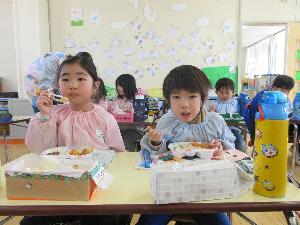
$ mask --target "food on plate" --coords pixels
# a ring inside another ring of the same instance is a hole
[[[68,152],[70,156],[71,155],[78,156],[83,156],[89,154],[91,154],[94,150],[94,148],[92,147],[80,147],[82,148],[71,147]]]
[[[45,155],[60,155],[60,152],[58,151],[54,151],[56,152],[50,152]]]
[[[202,148],[200,149],[204,148],[206,149],[210,148],[209,145],[209,143],[199,142],[192,142],[190,145],[196,148]]]

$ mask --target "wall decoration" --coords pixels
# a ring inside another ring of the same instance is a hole
[[[115,36],[112,40],[112,46],[115,47],[121,47],[122,45],[122,39],[117,36]]]
[[[199,42],[200,41],[202,37],[202,33],[199,31],[194,32],[190,33],[191,38],[193,42]]]
[[[147,39],[153,39],[157,37],[156,31],[152,30],[149,30],[145,32],[144,38]]]
[[[163,37],[157,37],[154,39],[154,43],[156,44],[153,44],[157,47],[161,47],[165,45],[166,39]]]
[[[138,10],[139,2],[139,0],[127,0],[132,3],[133,3],[134,9],[134,10]]]
[[[133,66],[131,62],[127,61],[123,61],[122,65],[125,70],[126,70],[125,73],[127,73],[133,69]]]
[[[196,19],[195,24],[196,25],[202,27],[200,26],[204,26],[208,25],[208,19],[204,17],[203,17]]]
[[[187,46],[187,50],[190,54],[195,55],[199,53],[199,48],[197,46],[193,45],[192,45],[188,47]]]
[[[235,42],[236,41],[227,41],[226,44],[225,44],[228,51],[233,52],[236,50],[236,46],[237,46]]]
[[[114,29],[122,29],[126,27],[127,27],[127,22],[123,21],[118,21],[120,22],[112,22],[111,24],[111,28]]]
[[[169,67],[169,63],[167,62],[160,62],[159,66],[160,70],[167,70]]]
[[[71,35],[72,34],[68,34],[68,36],[64,38],[64,48],[75,48],[75,45],[76,47],[75,41]]]
[[[101,17],[98,11],[94,11],[96,12],[91,12],[90,17],[90,21],[98,27],[100,27]]]
[[[91,52],[95,52],[99,50],[100,48],[100,43],[96,40],[90,43],[89,44],[89,48]]]
[[[105,55],[107,59],[113,60],[114,58],[114,51],[113,53],[112,49],[108,49],[106,50],[105,51]]]
[[[178,38],[178,45],[182,47],[187,46],[188,42],[187,38],[183,36],[182,36]]]
[[[139,35],[136,35],[134,36],[135,42],[137,45],[141,45],[144,41],[144,40],[143,36]]]
[[[229,58],[229,56],[227,52],[223,51],[224,52],[220,52],[217,56],[218,60],[221,62],[228,62]]]
[[[172,24],[171,26],[167,27],[167,29],[169,32],[170,36],[175,37],[177,34],[178,28],[176,27]]]
[[[174,47],[170,47],[172,48],[168,48],[166,51],[166,55],[169,57],[174,57],[176,55],[176,51]]]
[[[208,38],[204,43],[205,48],[210,50],[214,48],[214,40],[209,37]]]
[[[148,67],[147,70],[148,74],[151,76],[155,76],[157,74],[158,68],[154,66],[150,66],[152,67]]]
[[[149,54],[149,57],[152,59],[159,59],[160,57],[160,53],[158,51],[152,50],[151,50]]]
[[[236,73],[236,68],[237,70],[236,66],[231,64],[229,67],[229,73],[232,74]]]
[[[187,9],[187,4],[185,3],[181,3],[179,4],[174,4],[170,6],[170,8],[172,11],[183,12],[181,11],[186,11]]]
[[[105,76],[112,77],[118,75],[114,69],[110,68],[106,68],[104,74]]]
[[[143,61],[147,59],[148,55],[148,53],[144,51],[140,51],[142,52],[138,52],[137,57],[140,61]]]
[[[144,77],[144,70],[142,69],[138,66],[134,71],[133,74],[133,76],[137,78],[141,78]]]
[[[205,61],[206,65],[212,65],[216,60],[214,56],[210,55],[208,55],[207,57],[206,55]]]
[[[129,56],[133,55],[134,51],[135,50],[131,47],[127,47],[123,49],[123,53],[125,56]]]
[[[144,16],[148,21],[153,22],[154,22],[157,16],[157,13],[154,13],[150,11],[149,3],[148,5],[147,3],[144,8]]]
[[[223,29],[223,33],[226,34],[227,34],[233,31],[234,27],[234,22],[230,20],[226,20],[226,22],[225,20],[222,27]]]
[[[140,32],[142,28],[142,26],[141,22],[135,21],[130,23],[132,24],[131,25],[134,31],[136,32]]]
[[[71,23],[70,21],[71,26],[83,26],[83,9],[81,8],[71,8]]]

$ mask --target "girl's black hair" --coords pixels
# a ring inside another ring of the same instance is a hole
[[[232,80],[228,78],[222,78],[220,79],[216,82],[215,87],[216,91],[218,91],[222,89],[223,88],[227,90],[230,90],[234,92],[234,84],[233,80]]]
[[[277,75],[273,82],[272,86],[275,87],[285,89],[290,91],[294,86],[295,83],[293,78],[287,75]]]
[[[62,69],[65,65],[74,64],[78,64],[84,69],[85,69],[92,78],[94,82],[98,81],[99,78],[97,74],[97,70],[92,58],[90,54],[86,52],[81,52],[81,55],[79,52],[77,55],[73,56],[70,55],[66,57],[67,58],[63,61],[58,70],[57,80],[59,80],[59,77]]]
[[[205,73],[196,67],[191,65],[184,65],[176,67],[175,68],[171,70],[164,80],[163,85],[163,94],[166,100],[170,103],[170,95],[175,92],[177,91],[184,90],[195,93],[199,93],[201,96],[202,103],[204,103],[208,95],[208,92],[211,87],[211,84],[208,78]]]
[[[100,103],[98,102],[102,99],[105,99],[107,95],[107,91],[105,87],[105,85],[103,81],[100,77],[98,77],[99,85],[99,86],[96,93],[93,98],[94,98],[94,102],[96,103]]]
[[[121,86],[122,87],[124,92],[124,96],[120,96],[118,93],[118,98],[122,98],[125,97],[130,100],[131,100],[135,99],[135,95],[137,92],[136,83],[135,79],[132,75],[128,74],[122,74],[116,79],[115,84],[117,90],[117,86]]]

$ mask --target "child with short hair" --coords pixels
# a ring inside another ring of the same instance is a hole
[[[209,89],[211,85],[209,80],[202,70],[190,65],[183,65],[172,69],[163,82],[163,94],[172,110],[161,117],[157,124],[156,129],[148,128],[148,132],[141,141],[141,148],[150,150],[154,153],[160,153],[168,151],[166,144],[168,140],[172,139],[177,142],[209,142],[210,147],[215,148],[214,156],[222,154],[223,149],[233,149],[235,138],[221,116],[213,112],[207,112],[206,107],[203,107],[207,97]],[[219,224],[228,225],[230,223],[226,215],[222,213],[206,214],[197,214],[192,215],[193,219],[199,224]],[[157,215],[142,215],[139,220],[138,225],[167,224],[172,215],[162,214]]]
[[[90,146],[102,149],[113,149],[116,151],[125,151],[125,149],[118,125],[114,117],[101,107],[92,103],[92,99],[95,94],[99,84],[96,68],[93,62],[87,58],[79,56],[69,56],[61,65],[59,69],[57,78],[61,94],[69,99],[67,104],[53,106],[53,95],[49,94],[48,90],[41,92],[37,104],[40,111],[31,119],[25,141],[28,147],[34,152],[39,153],[46,149],[59,146]]]
[[[132,75],[128,74],[122,74],[116,79],[115,84],[117,92],[117,96],[113,101],[110,108],[110,112],[114,115],[119,114],[130,113],[134,114],[133,105],[133,101],[137,92],[136,83],[135,79]]]
[[[293,78],[287,75],[277,75],[273,82],[271,87],[265,90],[263,90],[257,93],[250,103],[247,104],[243,115],[245,122],[246,125],[250,135],[250,139],[247,146],[251,147],[254,145],[255,135],[255,115],[257,111],[258,113],[258,103],[261,101],[262,95],[265,91],[273,90],[274,91],[280,91],[287,95],[289,95],[290,90],[292,90],[294,86],[295,82],[294,82]],[[292,108],[290,105],[290,112]]]
[[[214,111],[218,113],[237,113],[238,102],[237,99],[233,98],[234,94],[234,83],[231,79],[227,78],[220,78],[216,83],[215,87],[218,98],[215,104],[211,109],[211,111]],[[235,144],[235,148],[239,150],[244,152],[246,149],[246,145],[244,140],[244,136],[241,134],[241,130],[239,128],[232,126],[230,126],[231,131],[234,135],[236,137]]]

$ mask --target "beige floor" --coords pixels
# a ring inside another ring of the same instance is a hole
[[[246,215],[259,225],[282,225],[287,224],[285,220],[284,216],[282,212],[268,212],[254,213],[250,212],[252,213],[243,213]],[[8,145],[8,155],[9,161],[19,157],[20,156],[24,154],[29,153],[29,151],[25,145],[21,144],[16,144],[14,145]],[[241,219],[238,215],[234,214],[233,213],[232,222],[233,220],[233,225],[250,225],[245,220]],[[17,225],[22,217],[14,217],[14,218],[6,223],[6,225]],[[1,164],[4,164],[4,160],[3,145],[0,145],[0,154]],[[295,176],[299,181],[300,179],[300,168],[299,166],[295,166]],[[134,225],[138,218],[138,215],[134,215],[131,224]],[[5,217],[0,217],[0,222],[1,220]],[[174,224],[174,222],[170,222],[169,224]]]

